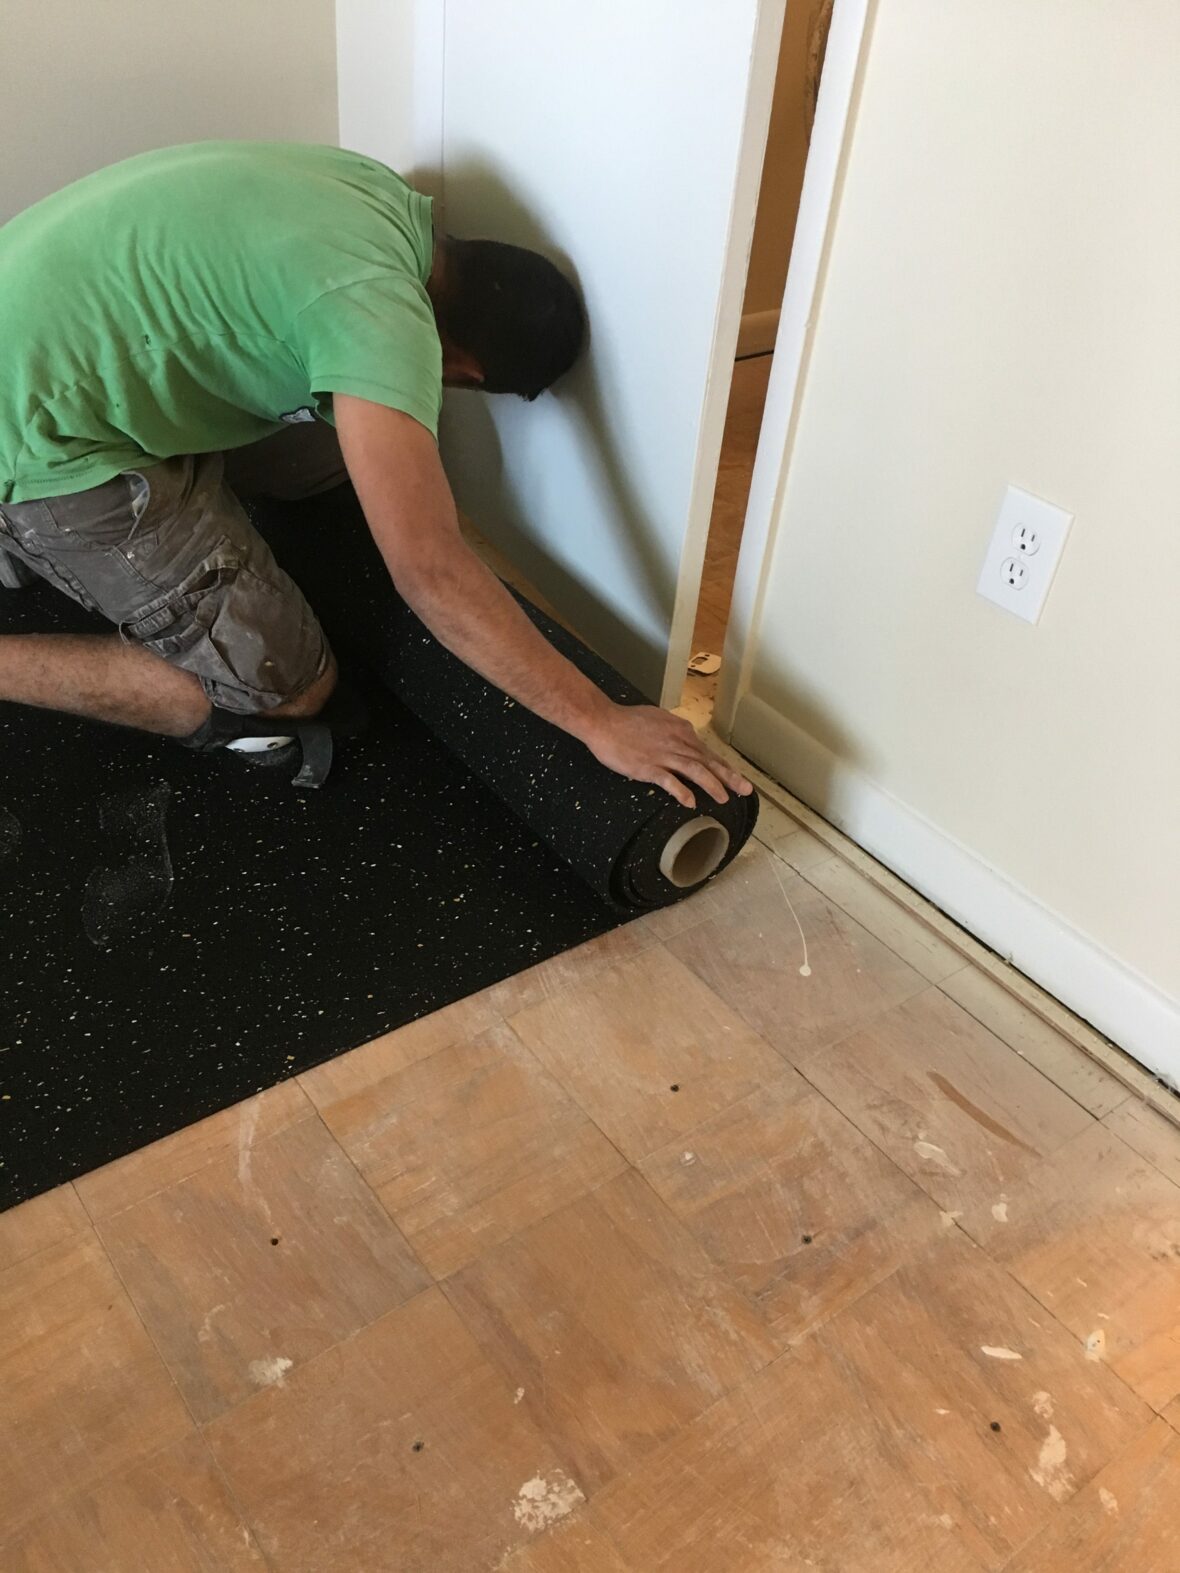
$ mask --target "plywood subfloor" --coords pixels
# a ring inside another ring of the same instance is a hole
[[[907,1573],[927,1565],[946,1573],[1178,1573],[1180,1551],[1180,1132],[916,916],[910,905],[781,809],[768,806],[755,841],[725,878],[690,902],[611,933],[0,1217],[0,1566],[8,1573],[661,1573]],[[694,647],[720,650],[770,359],[738,363]],[[706,721],[715,681],[691,678],[687,695]]]
[[[1177,1573],[1180,1557],[1180,1134],[1043,1024],[1032,1053],[1020,1003],[979,988],[971,966],[862,876],[776,812],[725,879],[691,902],[616,932],[0,1217],[0,1565],[9,1573],[344,1573],[907,1573],[925,1567],[974,1573]]]

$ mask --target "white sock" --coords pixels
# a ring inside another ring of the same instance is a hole
[[[247,753],[259,753],[274,750],[294,742],[293,736],[275,735],[277,736],[253,736],[237,739],[225,745],[227,749]]]

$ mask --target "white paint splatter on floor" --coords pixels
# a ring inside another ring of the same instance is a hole
[[[577,1484],[558,1471],[550,1480],[538,1475],[525,1482],[520,1489],[513,1507],[514,1515],[518,1523],[531,1532],[538,1532],[565,1517],[586,1499]]]
[[[1067,1467],[1067,1444],[1055,1425],[1050,1425],[1047,1436],[1041,1446],[1036,1467],[1029,1471],[1032,1479],[1043,1488],[1057,1501],[1064,1501],[1074,1491],[1074,1483]]]
[[[1033,1401],[1033,1408],[1038,1417],[1047,1421],[1052,1419],[1054,1413],[1053,1402],[1050,1394],[1042,1390],[1034,1394]]]
[[[212,1338],[212,1325],[213,1319],[227,1308],[226,1303],[219,1303],[210,1309],[204,1317],[198,1331],[198,1341],[204,1344]]]
[[[261,1211],[270,1229],[274,1232],[278,1231],[267,1197],[254,1181],[252,1171],[252,1158],[254,1141],[261,1110],[262,1093],[242,1103],[240,1108],[238,1130],[238,1180],[244,1197],[255,1204]]]
[[[989,1358],[1006,1361],[1015,1361],[1022,1360],[1023,1356],[1018,1352],[1004,1346],[986,1346],[981,1346],[981,1352]]]
[[[962,1214],[961,1210],[940,1210],[940,1219],[944,1227],[949,1228],[953,1227]]]
[[[259,1386],[283,1385],[284,1374],[292,1367],[293,1361],[280,1355],[250,1362],[248,1372],[250,1380]]]
[[[1119,1505],[1117,1499],[1107,1487],[1100,1487],[1098,1491],[1099,1499],[1105,1512],[1109,1516],[1117,1516],[1119,1512]]]
[[[1106,1335],[1105,1329],[1099,1328],[1088,1334],[1084,1341],[1086,1359],[1093,1362],[1101,1361],[1105,1357]]]
[[[943,1148],[926,1140],[918,1139],[913,1144],[913,1149],[918,1157],[933,1163],[945,1172],[955,1177],[962,1177],[962,1171],[951,1161]]]
[[[991,1208],[991,1213],[994,1220],[1001,1223],[1006,1223],[1009,1221],[1008,1212],[1008,1202],[1006,1196],[1002,1195],[999,1201],[993,1204]]]
[[[782,871],[775,860],[775,874],[780,890],[793,918],[801,940],[803,951],[803,960],[798,970],[800,976],[807,978],[812,975],[812,970],[810,965],[806,937],[801,923],[795,908],[786,890]]]
[[[513,1401],[514,1405],[518,1405],[523,1399],[525,1395],[525,1389],[522,1387],[518,1387],[515,1392]]]
[[[253,1189],[252,1174],[252,1149],[254,1137],[260,1114],[261,1096],[259,1095],[243,1103],[240,1108],[238,1127],[238,1175],[239,1183],[243,1191],[248,1192]]]

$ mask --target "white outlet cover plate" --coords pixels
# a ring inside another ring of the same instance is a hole
[[[1010,485],[1002,502],[977,586],[978,594],[1025,621],[1034,624],[1038,621],[1058,564],[1073,516],[1057,506]],[[1022,552],[1017,544],[1018,533],[1022,527],[1034,529],[1038,543],[1034,553]],[[1004,564],[1014,558],[1026,571],[1022,583],[1016,586],[1008,584]]]

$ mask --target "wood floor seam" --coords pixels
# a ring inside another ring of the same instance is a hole
[[[157,1361],[167,1376],[169,1382],[183,1405],[194,1430],[200,1430],[200,1424],[167,1361],[164,1357],[154,1334],[143,1315],[136,1298],[130,1291],[123,1274],[107,1246],[98,1223],[93,1223],[92,1228],[105,1257],[154,1352]]]
[[[252,1546],[262,1560],[269,1573],[280,1573],[268,1552],[256,1525],[218,1460],[210,1449],[202,1427],[198,1427],[199,1438],[212,1470],[222,1485],[244,1529],[248,1532]]]
[[[1105,1127],[1111,1130],[1159,1173],[1174,1183],[1180,1183],[1180,1142],[1175,1143],[1176,1151],[1169,1154],[1172,1173],[1164,1165],[1163,1161],[1152,1152],[1145,1150],[1146,1142],[1142,1147],[1131,1141],[1124,1129],[1128,1117],[1135,1118],[1159,1119],[1168,1127],[1166,1139],[1171,1139],[1172,1128],[1169,1122],[1162,1120],[1154,1106],[1131,1093],[1127,1098],[1104,1116],[1100,1122]]]
[[[1080,1098],[1076,1097],[1072,1091],[1060,1081],[1056,1079],[1007,1040],[968,1006],[958,1000],[944,988],[942,983],[934,986],[951,1002],[963,1010],[1007,1047],[1010,1051],[1046,1081],[1088,1114],[1101,1123],[1101,1119],[1092,1112]],[[1095,1063],[1077,1046],[1062,1037],[1062,1044],[1069,1053],[1077,1056],[1079,1060],[1091,1065]],[[1125,1099],[1120,1099],[1115,1108],[1121,1107]],[[1134,1096],[1128,1091],[1126,1097]],[[962,970],[969,971],[969,967]],[[950,982],[949,978],[943,982]],[[1011,996],[1014,1000],[1017,996]]]
[[[980,1251],[996,1269],[1000,1271],[1020,1290],[1031,1298],[1046,1315],[1050,1317],[1063,1336],[1073,1342],[1084,1357],[1084,1343],[1062,1319],[1060,1315],[1035,1288],[1022,1280],[1007,1263],[997,1258],[961,1224],[957,1219],[955,1225],[976,1250]],[[1099,1361],[1108,1376],[1122,1388],[1129,1398],[1147,1404],[1148,1409],[1153,1409],[1152,1404],[1140,1395],[1105,1361]]]
[[[136,1300],[129,1292],[123,1276],[107,1247],[96,1224],[92,1222],[90,1227],[104,1258],[153,1353],[156,1362],[187,1416],[190,1435],[198,1435],[200,1427],[168,1364],[163,1357],[151,1329],[147,1326]],[[108,1481],[118,1477],[128,1466],[123,1463],[114,1463],[91,1480],[64,1494],[53,1502],[52,1511],[56,1513]],[[174,1439],[160,1445],[148,1458],[161,1455],[176,1444]],[[137,1467],[143,1464],[144,1460],[136,1460]]]
[[[294,1369],[303,1372],[336,1356],[349,1345],[429,1295],[439,1292],[443,1287],[432,1280],[404,1301],[368,1321],[361,1324],[299,1363]],[[196,1422],[196,1426],[203,1436],[207,1435],[228,1419],[250,1406],[263,1404],[281,1382],[260,1386],[208,1418]]]
[[[337,1138],[324,1118],[323,1111],[316,1106],[315,1115],[326,1135],[340,1151],[357,1178],[358,1183],[367,1191],[375,1203],[388,1218],[391,1225],[403,1244],[405,1250],[420,1267],[425,1275],[433,1282],[434,1276],[415,1250],[413,1245],[385,1204],[378,1190],[373,1187],[364,1174],[346,1145]]]
[[[67,1240],[94,1228],[93,1222],[70,1180],[60,1188],[73,1196],[82,1214],[82,1219],[63,1234],[58,1234],[31,1249],[25,1250],[0,1264],[0,1280],[14,1268],[30,1264],[45,1253],[54,1249]],[[34,1204],[45,1198],[32,1198]]]
[[[246,1110],[253,1107],[254,1113],[251,1125],[251,1141],[257,1146],[315,1114],[315,1108],[302,1089],[299,1077],[293,1076],[175,1132],[159,1139],[71,1182],[81,1204],[93,1226],[104,1220],[112,1220],[128,1210],[190,1180],[224,1158],[225,1152],[215,1144],[190,1166],[187,1162],[161,1182],[138,1191],[117,1205],[96,1209],[92,1192],[106,1180],[141,1164],[150,1164],[154,1154],[191,1138],[195,1133],[225,1125],[233,1116],[237,1123],[236,1139],[240,1142],[240,1133]],[[258,1134],[257,1129],[264,1104],[276,1103],[291,1093],[297,1094],[299,1112]]]

